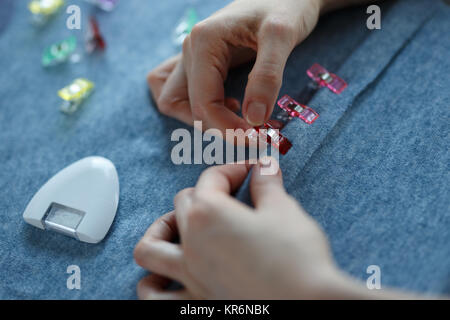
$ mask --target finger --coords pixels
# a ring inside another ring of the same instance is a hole
[[[170,74],[164,81],[163,85],[160,87],[163,78],[162,74],[154,86],[154,95],[160,112],[183,122],[189,125],[193,125],[192,114],[188,95],[187,80],[182,61],[179,59],[174,59],[170,62],[167,62],[167,65],[162,67],[165,71],[169,71],[170,67],[175,63]],[[227,98],[225,101],[225,106],[235,112],[240,109],[240,104],[235,98]]]
[[[228,164],[212,167],[209,168],[202,173],[197,183],[195,188],[196,192],[218,192],[228,194],[235,191],[239,187],[240,187],[247,176],[249,172],[251,166],[247,163],[231,163],[233,164]]]
[[[204,130],[212,128],[220,130],[226,139],[226,129],[242,129],[246,130],[250,128],[250,125],[235,113],[239,109],[229,108],[230,104],[227,104],[223,97],[223,93],[220,94],[220,97],[214,97],[215,87],[221,86],[223,90],[223,81],[214,81],[215,76],[213,71],[208,75],[207,67],[202,65],[207,62],[202,62],[201,65],[196,67],[198,74],[192,77],[194,79],[189,81],[189,92],[192,114],[194,119],[203,121],[203,126]]]
[[[180,59],[182,55],[178,55],[168,59],[158,66],[148,74],[147,79],[148,84],[154,99],[157,101],[161,93],[162,88],[170,74],[171,74],[177,63]]]
[[[159,274],[181,281],[183,280],[183,270],[182,266],[183,260],[183,253],[181,248],[176,244],[167,242],[177,236],[178,232],[177,230],[174,211],[167,214],[161,217],[152,224],[144,236],[137,245],[134,251],[134,257],[137,264],[146,269]]]
[[[287,195],[283,185],[281,169],[279,169],[278,162],[272,157],[266,157],[259,160],[258,164],[254,166],[250,182],[250,190],[253,203],[256,209],[268,209],[280,207],[280,203]],[[269,163],[277,169],[276,171],[268,167]]]
[[[152,224],[147,230],[144,236],[144,238],[159,240],[170,241],[174,240],[178,235],[175,212],[171,211],[172,212],[167,213],[155,220]]]
[[[180,59],[177,63],[172,72],[168,78],[161,91],[160,97],[157,101],[158,108],[160,112],[183,122],[189,125],[193,124],[192,116],[188,93],[187,80],[182,59]]]
[[[136,263],[145,269],[158,274],[183,282],[184,278],[183,271],[183,252],[179,245],[159,240],[144,238],[137,244],[134,252],[134,256]]]
[[[232,111],[225,107],[224,86],[224,82],[227,76],[229,64],[228,46],[209,30],[204,28],[204,24],[200,23],[192,30],[191,34],[183,47],[184,58],[186,61],[186,71],[188,82],[189,97],[194,120],[202,120],[204,129],[213,128],[219,129],[224,134],[226,129],[249,128],[250,126],[241,118]]]
[[[174,202],[178,225],[180,232],[181,244],[185,241],[185,236],[194,234],[218,225],[225,227],[229,222],[238,219],[241,223],[245,215],[249,212],[249,208],[241,202],[224,193],[217,193],[212,190],[206,191],[207,190],[200,191],[193,188],[186,189],[176,195]]]
[[[234,98],[229,97],[225,98],[225,106],[230,110],[234,112],[238,112],[239,111],[241,106],[240,107],[240,102],[236,99]]]
[[[286,27],[284,21],[270,20],[262,24],[258,37],[258,48],[256,61],[249,77],[245,92],[243,113],[244,117],[249,124],[253,126],[261,125],[269,119],[281,87],[284,68],[288,57],[292,50],[295,44],[293,34]]]
[[[139,299],[144,300],[179,300],[194,299],[194,297],[185,289],[178,290],[174,291],[166,290],[167,285],[171,282],[166,278],[162,277],[156,274],[152,274],[139,281],[137,288],[137,292]]]

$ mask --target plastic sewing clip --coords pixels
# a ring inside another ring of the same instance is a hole
[[[270,120],[262,125],[263,126],[253,128],[253,131],[248,135],[249,139],[257,140],[259,138],[278,149],[281,154],[284,155],[287,153],[292,146],[292,143],[284,136],[279,132],[283,125],[279,121],[275,120]]]
[[[64,5],[64,0],[34,0],[29,3],[28,7],[33,16],[33,22],[37,25],[41,25],[47,22],[51,16],[52,16]]]
[[[312,124],[319,116],[319,114],[311,108],[301,104],[296,101],[289,96],[285,95],[277,101],[280,108],[284,110],[288,117],[288,120],[293,117],[301,118],[306,124]]]
[[[64,62],[68,60],[76,50],[77,44],[76,37],[72,36],[62,41],[54,44],[45,49],[42,58],[42,65],[45,67],[53,66]]]
[[[85,45],[86,49],[87,52],[91,53],[97,49],[104,50],[106,47],[106,43],[104,40],[103,36],[101,35],[98,23],[95,17],[91,16],[89,20],[90,24],[90,28],[87,34],[86,39]]]
[[[61,111],[65,113],[70,114],[76,111],[83,101],[90,95],[94,88],[94,83],[86,79],[82,78],[77,78],[79,79],[74,80],[71,84],[58,91],[58,95],[65,101],[61,106]]]
[[[101,9],[105,11],[111,11],[116,7],[119,0],[85,0],[95,5]]]
[[[308,76],[315,81],[318,85],[322,87],[327,86],[333,93],[339,94],[347,87],[347,83],[342,79],[336,75],[328,71],[320,65],[316,63],[307,70]]]
[[[195,9],[191,8],[189,8],[186,12],[181,20],[176,27],[173,33],[173,40],[176,45],[180,45],[183,44],[184,39],[189,35],[191,31],[194,26],[198,21],[197,13]]]

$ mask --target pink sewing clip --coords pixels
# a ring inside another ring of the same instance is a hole
[[[278,100],[278,105],[292,117],[296,117],[301,119],[308,124],[312,124],[319,116],[319,114],[311,108],[301,104],[297,102],[288,95],[284,95],[283,97]]]
[[[311,78],[319,85],[323,87],[324,86],[328,87],[332,91],[337,94],[339,94],[347,87],[347,83],[342,79],[336,75],[327,71],[324,67],[316,63],[307,70],[307,75]]]

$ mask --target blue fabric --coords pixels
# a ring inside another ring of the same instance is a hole
[[[95,298],[135,298],[135,284],[146,273],[133,262],[132,249],[151,222],[171,209],[173,196],[181,189],[193,185],[206,165],[172,165],[170,133],[183,125],[159,114],[150,101],[145,80],[147,72],[179,49],[172,44],[170,36],[174,25],[189,5],[194,5],[203,18],[224,5],[222,1],[122,1],[113,13],[97,13],[108,47],[104,54],[85,56],[81,62],[44,70],[39,63],[42,50],[50,44],[73,33],[81,40],[83,31],[70,31],[65,28],[65,14],[61,13],[45,27],[37,29],[30,25],[25,1],[1,0],[0,6],[0,202],[0,298],[88,299]],[[392,286],[424,292],[450,293],[449,139],[450,69],[449,7],[438,1],[413,0],[383,3],[382,8],[382,30],[369,31],[365,27],[365,8],[346,9],[323,17],[314,33],[293,52],[288,62],[281,92],[296,96],[307,83],[305,69],[317,61],[349,81],[349,87],[339,97],[324,88],[307,103],[320,113],[320,117],[311,127],[294,120],[283,131],[295,146],[281,160],[287,189],[323,227],[329,237],[335,257],[341,267],[358,278],[367,279],[366,267],[373,264],[381,266],[382,286]],[[60,169],[81,158],[90,155],[100,155],[111,159],[117,167],[121,185],[120,203],[116,218],[106,239],[98,245],[85,244],[58,234],[42,231],[28,225],[22,220],[22,212],[38,188]],[[96,90],[78,113],[68,117],[58,111],[59,99],[55,92],[80,75],[96,82]],[[226,88],[230,95],[242,97],[248,65],[232,72]],[[66,268],[73,264],[81,266],[82,290],[68,290]],[[248,186],[244,185],[237,197],[248,202]],[[91,9],[82,2],[66,1],[81,4],[84,21]]]
[[[367,279],[366,269],[370,264],[381,267],[382,285],[430,293],[448,293],[450,289],[450,234],[449,145],[450,91],[447,87],[450,68],[449,39],[443,36],[450,27],[450,8],[425,1],[403,1],[384,14],[382,30],[370,34],[353,52],[336,72],[349,82],[349,87],[339,97],[324,88],[308,104],[321,115],[311,127],[300,121],[291,121],[283,132],[296,145],[281,161],[286,188],[322,226],[330,239],[334,255],[341,268],[363,280]],[[249,203],[248,188],[244,187],[237,196]],[[283,91],[288,91],[291,84],[287,83]]]

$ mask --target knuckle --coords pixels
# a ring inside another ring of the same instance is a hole
[[[205,201],[203,196],[196,195],[194,200],[190,208],[186,212],[186,219],[188,228],[196,230],[205,228],[210,222],[210,209],[209,204]]]
[[[199,178],[199,180],[216,180],[218,173],[220,176],[221,165],[216,165],[218,166],[211,166],[204,170],[201,174]],[[211,193],[199,192],[197,190],[196,194],[196,198],[202,200],[200,201],[205,201],[209,199],[212,196]]]
[[[148,83],[152,84],[153,83],[158,80],[158,72],[157,74],[156,70],[152,70],[152,71],[148,73],[147,78]]]
[[[145,277],[144,278],[140,280],[137,285],[136,288],[139,298],[140,299],[146,300],[148,299],[147,297],[142,295],[142,292],[144,292],[146,286],[147,286]]]
[[[194,42],[201,41],[210,34],[210,30],[211,30],[209,23],[205,21],[198,22],[200,23],[195,24],[190,33],[190,39]]]
[[[220,166],[210,166],[201,173],[201,178],[205,178],[212,175],[216,173],[216,172]]]
[[[191,38],[191,34],[188,34],[183,41],[182,47],[182,51],[185,56],[188,52],[189,54],[190,46]]]
[[[202,120],[204,116],[204,114],[203,109],[199,106],[192,106],[191,110],[193,119],[196,120]]]
[[[157,100],[157,106],[159,111],[163,114],[169,116],[172,114],[173,104],[173,103],[170,98],[170,97],[164,94],[161,94],[159,98]]]
[[[179,202],[179,201],[193,192],[194,188],[190,187],[192,188],[187,188],[183,189],[176,194],[174,200],[175,203]]]
[[[142,258],[144,255],[146,250],[145,248],[145,244],[142,240],[138,242],[138,243],[134,249],[133,254],[134,259],[138,265],[141,265],[142,263]]]
[[[215,198],[214,192],[206,191],[199,191],[197,190],[195,194],[195,202],[198,203],[201,208],[205,211],[209,211],[211,210],[214,203],[213,199]],[[209,171],[209,172],[205,174],[209,174],[213,171]]]
[[[286,40],[293,39],[293,35],[295,34],[296,30],[294,24],[290,23],[285,20],[278,17],[270,17],[262,24],[261,29],[263,35],[268,35]]]
[[[252,71],[249,75],[249,81],[255,80],[259,82],[262,82],[268,85],[273,87],[277,87],[281,85],[282,79],[282,77],[280,73],[275,67],[275,66],[269,64],[265,64],[267,65],[261,66],[258,70]]]

